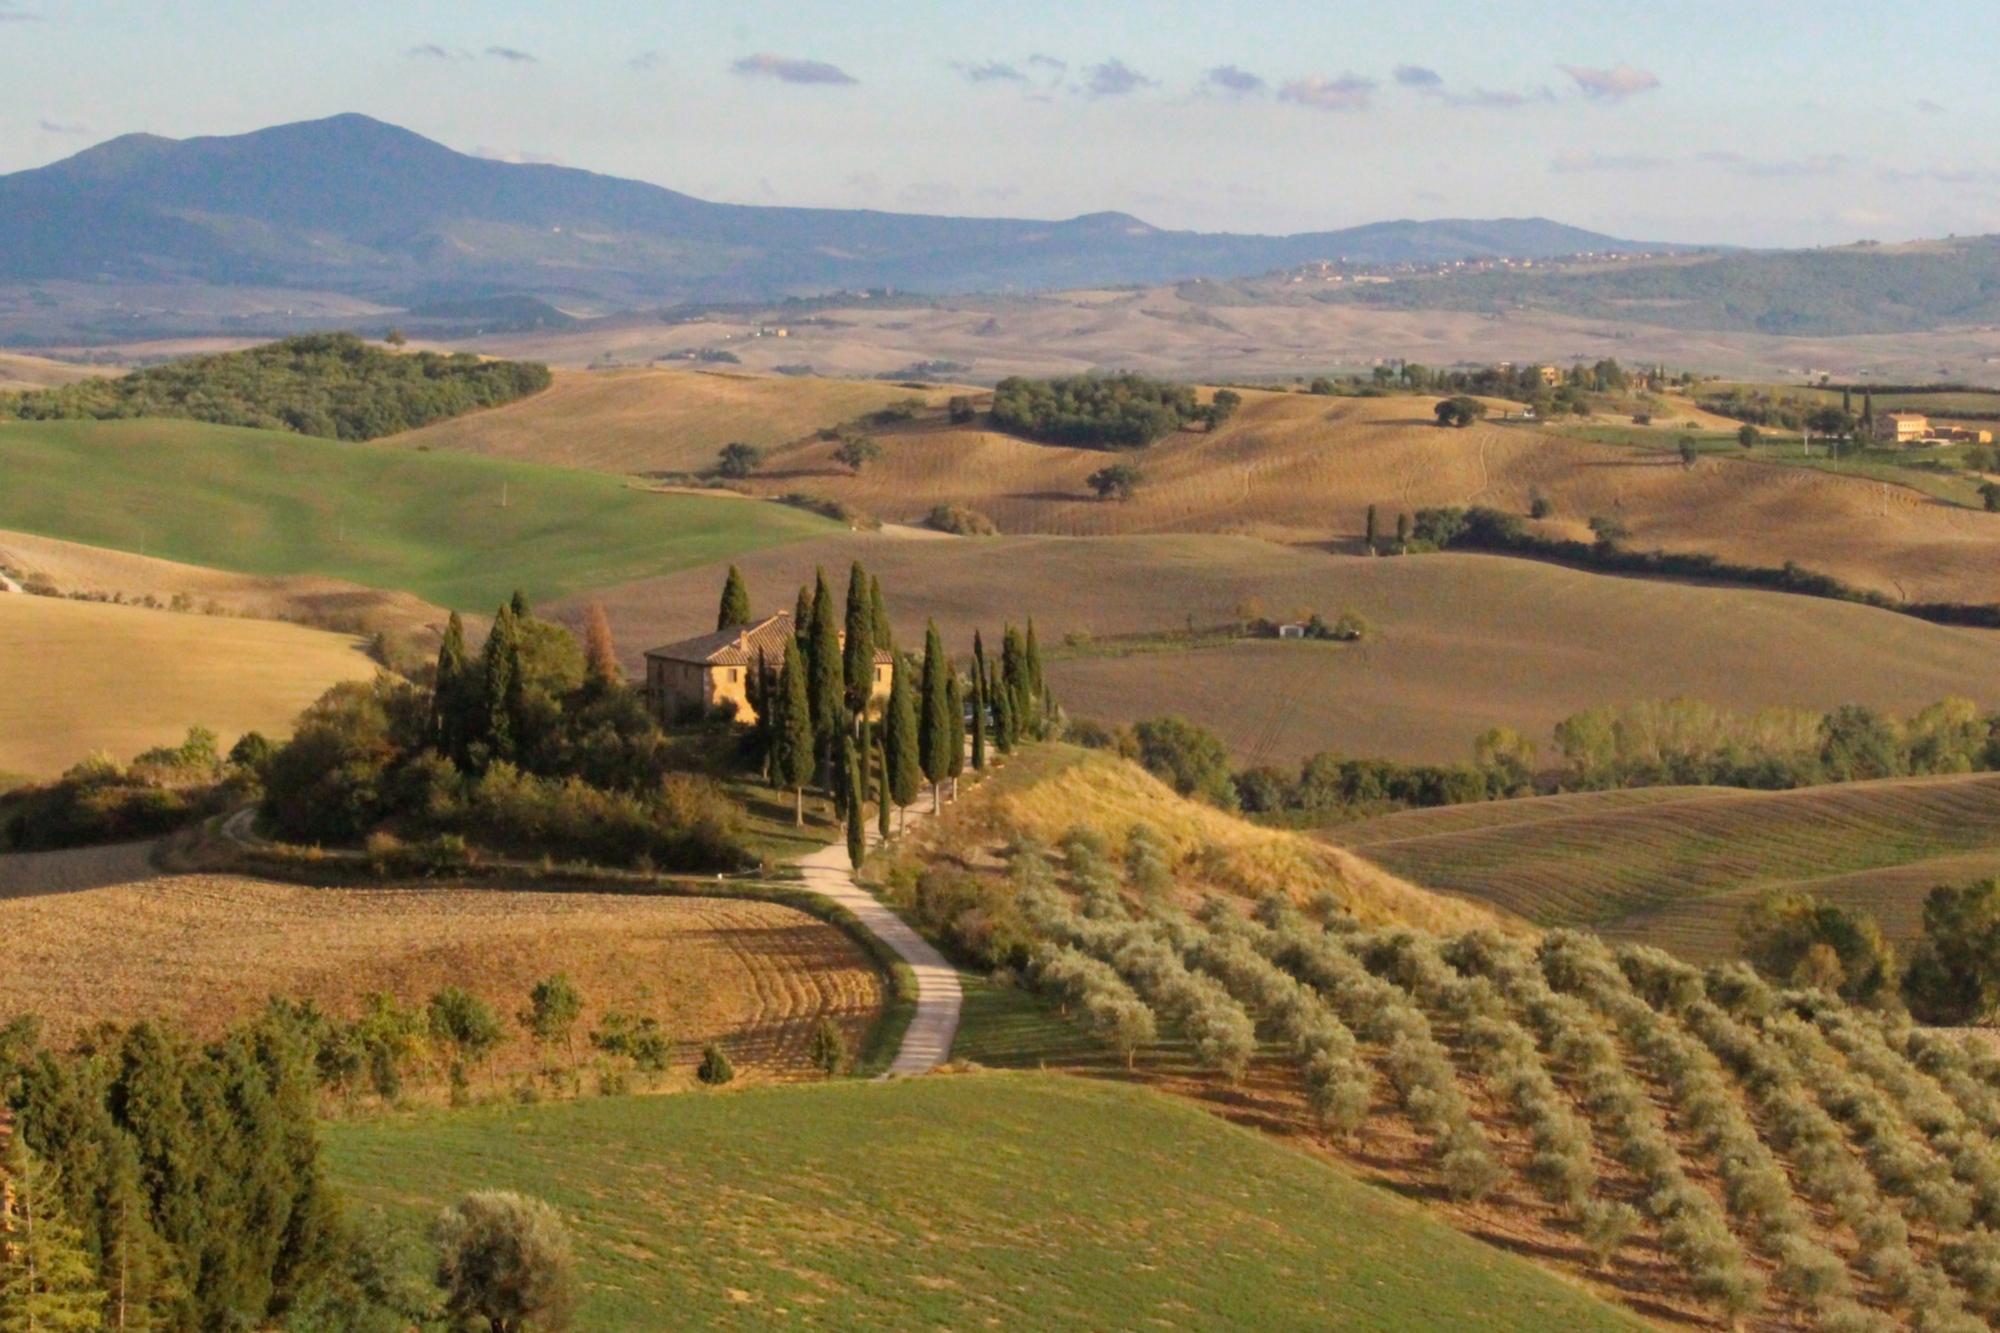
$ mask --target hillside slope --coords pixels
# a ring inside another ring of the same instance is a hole
[[[1597,704],[1684,695],[1742,711],[1778,704],[1824,710],[1852,700],[1906,714],[1949,694],[1989,701],[2000,672],[2000,634],[1943,627],[1856,605],[1782,594],[1607,577],[1525,560],[1453,553],[1400,559],[1350,557],[1232,536],[1150,536],[1084,540],[1038,536],[913,542],[886,535],[853,533],[746,554],[738,560],[758,609],[785,609],[820,565],[837,581],[857,558],[881,581],[901,641],[919,643],[927,618],[935,618],[954,652],[968,651],[974,628],[984,628],[990,648],[1003,621],[1035,617],[1054,689],[1072,715],[1116,723],[1178,711],[1220,732],[1240,762],[1292,762],[1321,749],[1430,761],[1464,760],[1473,737],[1492,725],[1509,725],[1543,744],[1560,718]],[[574,597],[555,610],[580,625],[586,600],[603,601],[631,667],[645,649],[709,630],[726,569],[712,565]],[[1190,623],[1203,630],[1232,624],[1244,608],[1260,605],[1270,615],[1361,610],[1377,632],[1360,645],[1249,640],[1190,647],[1174,638]]]

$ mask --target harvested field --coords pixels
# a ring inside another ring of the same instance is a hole
[[[1479,731],[1506,724],[1544,744],[1559,718],[1597,704],[1681,695],[1744,711],[1771,704],[1826,709],[1852,700],[1905,714],[1950,694],[1988,701],[2000,672],[2000,634],[1938,626],[1851,604],[1780,594],[1593,575],[1536,562],[1470,554],[1374,560],[1233,537],[996,538],[911,542],[860,533],[749,554],[738,560],[758,609],[786,609],[818,564],[838,581],[856,558],[880,579],[903,643],[919,642],[926,618],[935,618],[954,652],[967,652],[975,626],[994,637],[1003,622],[1034,616],[1054,689],[1072,715],[1116,723],[1178,711],[1220,732],[1241,763],[1289,763],[1323,749],[1425,761],[1461,761]],[[645,649],[711,629],[724,569],[715,565],[591,594],[606,605],[630,670]],[[1190,649],[1172,639],[1185,625],[1224,626],[1253,601],[1275,615],[1357,608],[1378,628],[1363,644],[1253,641]],[[580,624],[586,598],[574,598],[553,611]]]
[[[95,752],[104,750],[122,761],[149,747],[178,743],[192,724],[217,731],[225,750],[245,730],[286,735],[298,713],[336,681],[370,678],[378,668],[354,637],[286,624],[4,593],[0,599],[0,717],[0,770],[50,777]]]
[[[184,596],[201,612],[281,620],[363,634],[382,632],[434,651],[449,612],[412,595],[314,575],[251,576],[18,532],[0,532],[0,563],[22,579],[41,578],[62,593],[137,601],[149,596],[164,605]]]
[[[1627,525],[1633,548],[1709,552],[1733,563],[1773,568],[1790,562],[1913,601],[2000,602],[2000,516],[1945,504],[1917,490],[1835,473],[1716,455],[1685,468],[1666,432],[1655,449],[1601,444],[1496,423],[1442,431],[1433,422],[1429,398],[1339,399],[1252,392],[1236,417],[1220,431],[1179,433],[1133,457],[1146,479],[1130,503],[1094,500],[1084,478],[1106,462],[1102,451],[1045,446],[972,427],[881,432],[884,456],[857,476],[830,459],[831,445],[812,443],[769,462],[754,484],[772,492],[807,489],[887,520],[912,521],[945,502],[986,512],[1005,532],[1085,536],[1177,532],[1233,533],[1289,542],[1359,543],[1368,505],[1378,505],[1392,529],[1395,514],[1427,507],[1482,504],[1524,514],[1536,492],[1554,503],[1550,532],[1589,539],[1588,518],[1611,514]]]
[[[388,991],[406,1005],[421,1005],[443,985],[460,985],[486,1000],[504,1020],[523,1007],[534,981],[565,970],[586,1000],[576,1044],[607,1009],[657,1018],[676,1043],[675,1072],[688,1075],[701,1042],[724,1041],[740,1073],[766,1079],[805,1073],[808,1046],[822,1017],[835,1018],[856,1050],[883,1001],[883,983],[859,947],[838,930],[786,906],[742,900],[425,888],[321,889],[222,876],[180,876],[139,884],[0,901],[0,1014],[38,1012],[59,1037],[100,1021],[166,1017],[208,1036],[257,1010],[271,994],[312,1000],[331,1013],[353,1016],[369,992]],[[512,1024],[490,1072],[500,1077],[534,1067],[533,1048]]]
[[[55,387],[88,379],[124,374],[120,368],[85,365],[20,354],[0,354],[0,393]]]
[[[145,842],[31,853],[0,854],[0,900],[53,895],[134,883],[158,877],[159,873],[150,862],[154,844]]]
[[[688,472],[710,467],[724,444],[741,441],[767,451],[913,396],[930,404],[943,401],[938,390],[915,391],[887,382],[779,378],[710,371],[630,369],[613,371],[558,371],[551,389],[507,407],[464,416],[381,441],[385,445],[475,454],[487,457],[619,473]]]
[[[1784,792],[1697,789],[1673,799],[1624,804],[1559,797],[1500,803],[1495,808],[1540,807],[1547,817],[1451,829],[1447,811],[1412,813],[1330,829],[1324,836],[1417,883],[1495,904],[1542,925],[1588,925],[1614,937],[1689,946],[1705,957],[1727,956],[1741,912],[1764,889],[1785,884],[1875,911],[1892,937],[1907,942],[1921,932],[1921,898],[1934,884],[1975,878],[2000,863],[2000,775],[1981,774],[1832,785]]]

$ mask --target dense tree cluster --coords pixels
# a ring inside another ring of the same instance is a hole
[[[32,419],[182,418],[225,425],[289,430],[312,436],[358,441],[399,433],[477,409],[501,405],[549,387],[551,373],[541,364],[482,359],[470,354],[396,354],[368,344],[350,333],[304,335],[238,352],[193,357],[116,378],[89,379],[61,387],[0,396],[0,415]]]
[[[27,785],[0,794],[0,851],[35,851],[155,838],[226,810],[255,787],[254,765],[268,752],[268,743],[257,733],[246,734],[226,758],[218,752],[214,733],[199,726],[190,729],[182,745],[148,750],[124,766],[101,754],[75,765],[55,782]]]
[[[1126,373],[1037,380],[1011,376],[997,384],[990,418],[996,427],[1045,442],[1076,447],[1106,449],[1140,449],[1175,431],[1197,424],[1221,425],[1241,403],[1241,395],[1231,390],[1218,390],[1208,405],[1198,404],[1195,388]]]

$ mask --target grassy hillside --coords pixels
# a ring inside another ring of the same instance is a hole
[[[378,669],[356,639],[296,625],[7,594],[0,599],[0,771],[51,777],[99,749],[123,760],[146,748],[179,743],[190,725],[202,724],[218,732],[225,748],[247,729],[285,735],[298,712],[337,680],[369,678]]]
[[[1439,430],[1423,398],[1347,399],[1250,392],[1239,414],[1218,431],[1181,433],[1121,460],[1137,465],[1147,479],[1130,503],[1096,501],[1084,479],[1107,461],[1100,451],[1043,445],[974,427],[921,426],[878,434],[885,455],[857,476],[830,458],[831,444],[810,444],[770,462],[756,484],[769,491],[806,490],[831,496],[885,519],[914,522],[939,503],[960,503],[985,512],[1006,532],[1089,536],[1143,533],[1235,532],[1291,542],[1358,544],[1371,503],[1392,532],[1397,511],[1478,503],[1524,514],[1537,493],[1553,503],[1548,532],[1589,540],[1588,518],[1613,514],[1628,527],[1632,547],[1712,552],[1733,563],[1777,567],[1789,561],[1910,600],[2000,601],[1994,561],[2000,550],[2000,517],[1948,504],[1918,490],[1864,477],[1716,454],[1684,468],[1671,430],[1640,432],[1642,445],[1611,444],[1486,422],[1464,430]]]
[[[767,450],[798,441],[816,431],[915,396],[928,402],[943,401],[940,391],[915,391],[885,382],[651,369],[608,371],[557,371],[552,389],[507,407],[438,424],[393,438],[396,445],[625,474],[692,471],[711,466],[723,444],[739,441]]]
[[[635,490],[615,478],[568,470],[319,440],[284,433],[149,419],[145,421],[17,423],[0,426],[0,469],[18,481],[0,489],[0,527],[250,574],[324,574],[378,587],[401,588],[448,607],[488,611],[518,586],[537,599],[723,559],[749,550],[837,530],[826,521],[781,506]]]
[[[1055,689],[1073,715],[1118,723],[1178,710],[1220,732],[1241,762],[1291,762],[1324,748],[1424,761],[1462,760],[1480,730],[1506,724],[1543,743],[1560,717],[1602,703],[1684,695],[1739,709],[1781,704],[1822,710],[1852,700],[1907,713],[1952,693],[1988,702],[2000,673],[2000,637],[1822,599],[1591,575],[1535,562],[1456,553],[1403,559],[1353,558],[1237,537],[1015,538],[915,541],[858,533],[752,553],[741,561],[758,608],[785,609],[818,564],[837,576],[856,558],[880,579],[903,641],[918,642],[927,617],[935,617],[957,652],[969,649],[972,629],[1034,614]],[[603,592],[619,641],[629,653],[705,630],[724,570],[711,566]],[[1355,607],[1377,626],[1363,644],[1249,641],[1192,649],[1173,640],[1186,624],[1224,626],[1253,601],[1275,616]]]
[[[1326,836],[1412,881],[1489,901],[1543,925],[1589,925],[1650,943],[1698,941],[1701,955],[1728,954],[1737,918],[1759,891],[1781,883],[1832,891],[1840,900],[1879,911],[1893,934],[1907,941],[1920,930],[1921,895],[1935,883],[1968,879],[2000,854],[2000,777],[1984,774],[1834,785],[1784,792],[1685,789],[1648,793],[1646,800],[1612,801],[1613,792],[1500,803],[1484,825],[1454,810],[1410,812],[1329,830]]]
[[[1368,1328],[1402,1333],[1636,1329],[1643,1325],[1523,1262],[1453,1233],[1412,1205],[1193,1108],[1137,1090],[1053,1077],[996,1075],[490,1110],[328,1128],[327,1151],[337,1180],[359,1201],[384,1204],[416,1223],[470,1188],[515,1188],[552,1200],[577,1227],[586,1292],[579,1323],[594,1330],[728,1329],[798,1322],[828,1328],[1004,1326],[1056,1330],[1147,1327],[1163,1320],[1180,1329]]]

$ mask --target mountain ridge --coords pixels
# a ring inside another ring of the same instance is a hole
[[[1536,259],[1587,251],[1639,253],[1687,249],[1629,242],[1542,219],[1394,221],[1293,237],[1171,231],[1114,210],[1057,220],[965,217],[716,203],[651,184],[555,165],[510,163],[464,154],[406,129],[350,113],[234,135],[175,140],[149,134],[120,135],[55,163],[0,177],[0,282],[60,279],[181,280],[326,290],[399,304],[512,294],[579,295],[630,308],[687,300],[760,300],[835,290],[889,287],[937,295],[1243,277],[1321,260],[1395,264],[1490,258]]]

